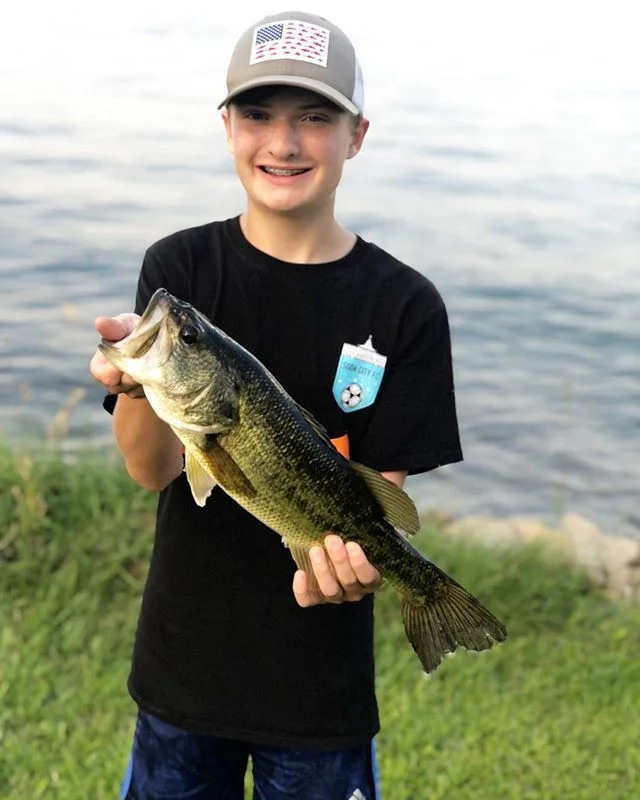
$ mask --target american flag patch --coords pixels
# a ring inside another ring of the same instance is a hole
[[[278,59],[291,59],[303,61],[326,67],[330,32],[326,29],[311,23],[304,23],[297,20],[282,20],[255,28],[250,58],[250,65],[266,61]]]

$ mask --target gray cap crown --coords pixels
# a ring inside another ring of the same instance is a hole
[[[361,115],[364,110],[364,94],[361,72],[353,45],[345,34],[335,25],[323,17],[301,12],[284,12],[264,18],[247,30],[238,40],[232,55],[227,74],[227,95],[217,108],[221,108],[241,93],[260,86],[277,85],[295,86],[313,91],[327,98],[353,115]]]

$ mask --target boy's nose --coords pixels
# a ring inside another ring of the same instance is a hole
[[[299,145],[298,136],[294,125],[285,120],[279,120],[274,123],[271,133],[271,138],[269,144],[269,151],[272,156],[280,161],[286,160],[296,156],[299,152]]]

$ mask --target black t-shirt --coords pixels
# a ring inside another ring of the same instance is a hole
[[[252,517],[218,487],[202,509],[194,503],[184,473],[160,494],[154,545],[135,643],[129,690],[142,709],[187,730],[272,745],[327,748],[359,746],[380,729],[374,689],[373,600],[301,609],[295,601],[291,586],[295,565],[279,536]],[[298,403],[310,411],[336,440],[348,437],[351,458],[377,469],[422,472],[462,459],[456,416],[447,310],[431,281],[360,237],[346,257],[326,264],[290,264],[256,250],[243,235],[237,218],[180,231],[155,243],[144,256],[135,307],[140,314],[159,286],[192,304],[259,358]]]

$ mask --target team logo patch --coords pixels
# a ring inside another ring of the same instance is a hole
[[[381,384],[384,373],[387,358],[376,351],[372,343],[371,335],[364,344],[356,345],[345,343],[340,356],[333,384],[333,395],[339,407],[347,413],[366,408],[374,402]]]

